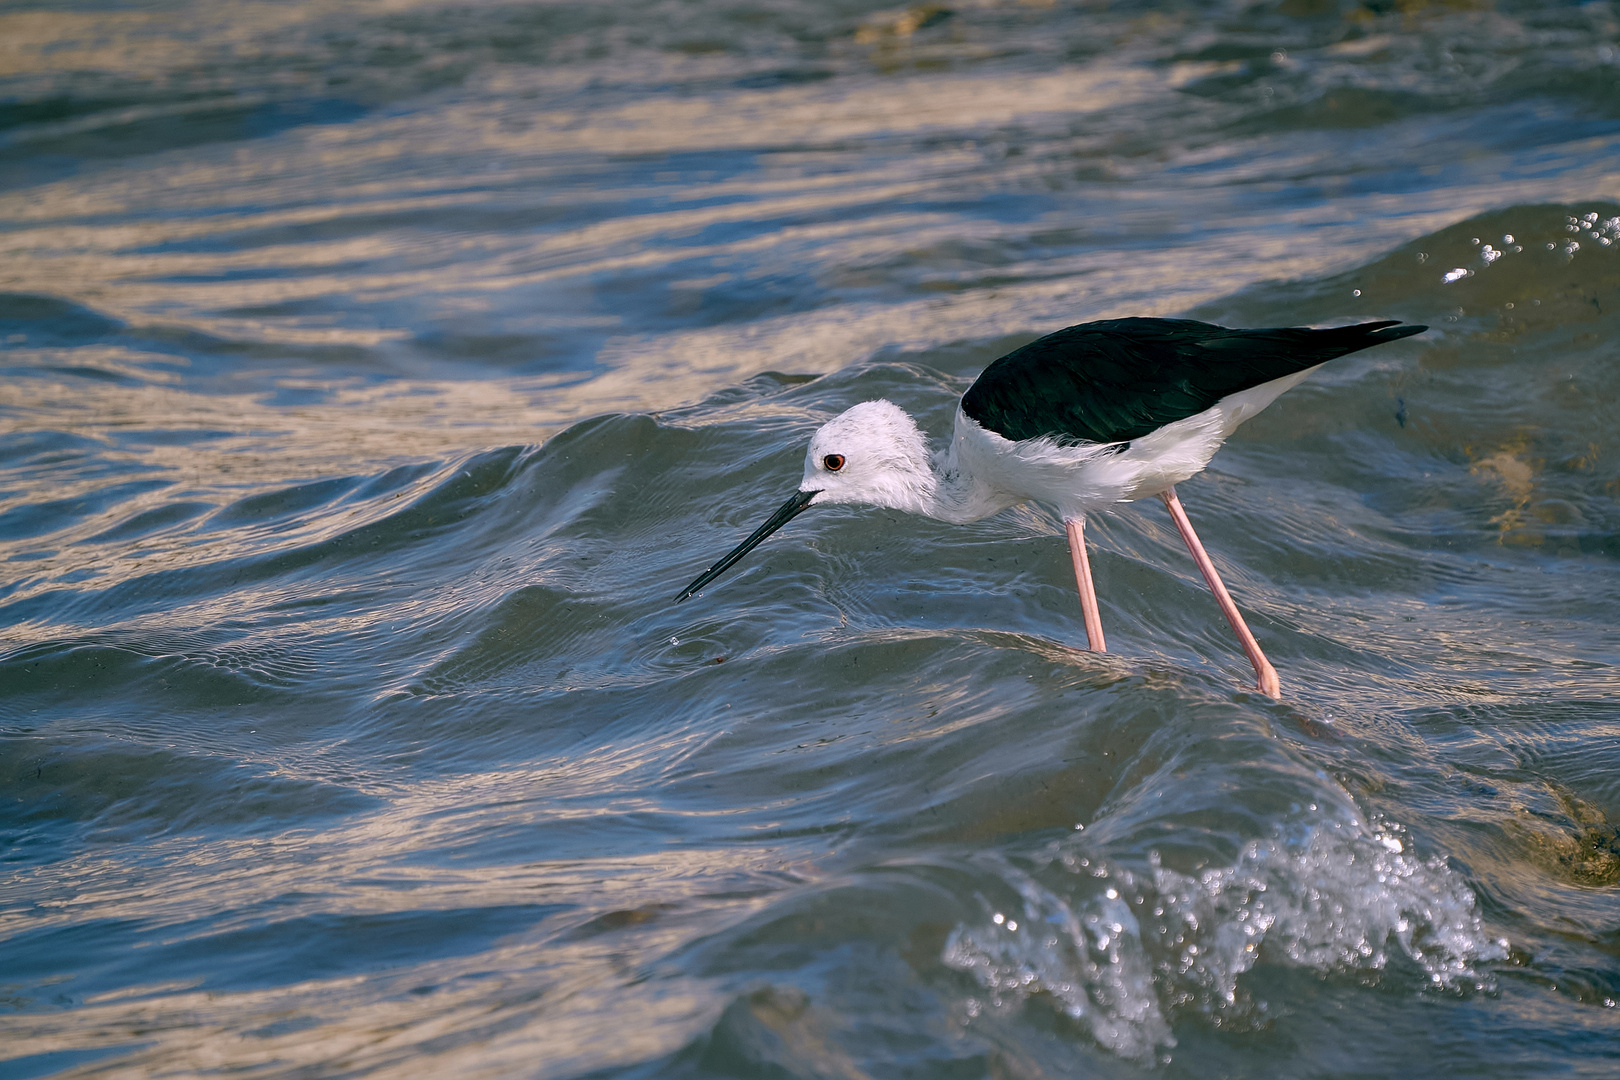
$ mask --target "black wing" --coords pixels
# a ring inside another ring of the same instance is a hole
[[[1000,358],[987,367],[962,399],[963,412],[986,428],[1015,441],[1047,435],[1064,441],[1119,442],[1138,438],[1169,423],[1202,412],[1226,396],[1366,348],[1423,332],[1428,327],[1385,321],[1335,328],[1230,329],[1190,320],[1130,318],[1087,323],[1057,331]]]

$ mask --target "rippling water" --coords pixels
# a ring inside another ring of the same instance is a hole
[[[1620,4],[1432,3],[810,2],[83,2],[0,8],[0,999],[0,1076],[917,1077],[1615,1076],[1620,1061]],[[694,602],[669,599],[793,489],[808,432],[852,402],[886,395],[943,436],[960,393],[996,355],[1060,325],[1136,313],[1266,326],[1386,318],[1432,324],[1430,333],[1335,362],[1243,428],[1182,496],[1284,682],[1281,703],[1243,690],[1248,668],[1160,507],[1138,503],[1092,524],[1109,655],[1087,654],[1060,526],[1036,508],[958,528],[886,511],[830,508],[803,516]]]

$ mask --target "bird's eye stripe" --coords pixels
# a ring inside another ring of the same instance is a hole
[[[827,470],[835,472],[841,469],[845,463],[845,459],[843,455],[835,454],[827,454],[822,462]]]

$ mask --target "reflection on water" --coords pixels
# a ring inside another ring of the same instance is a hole
[[[889,1076],[1607,1074],[1620,992],[1620,777],[1617,383],[1620,306],[1620,10],[1610,3],[947,3],[279,4],[236,1],[0,11],[0,667],[0,1075],[42,1075]],[[816,424],[856,401],[887,396],[942,438],[963,388],[994,357],[1062,324],[1130,314],[1179,314],[1250,326],[1402,318],[1431,333],[1331,364],[1244,428],[1182,496],[1291,695],[1277,703],[1241,691],[1243,661],[1165,518],[1135,505],[1091,523],[1110,655],[1085,653],[1061,530],[1037,508],[958,528],[885,511],[830,509],[798,518],[720,588],[676,609],[667,598],[780,500]]]

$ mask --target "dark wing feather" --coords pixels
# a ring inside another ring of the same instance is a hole
[[[991,363],[962,399],[963,412],[986,428],[1015,441],[1046,435],[1065,441],[1112,443],[1136,439],[1164,425],[1204,411],[1224,397],[1362,349],[1423,332],[1427,327],[1384,321],[1337,328],[1230,329],[1190,320],[1130,318],[1081,324],[1052,333]]]

